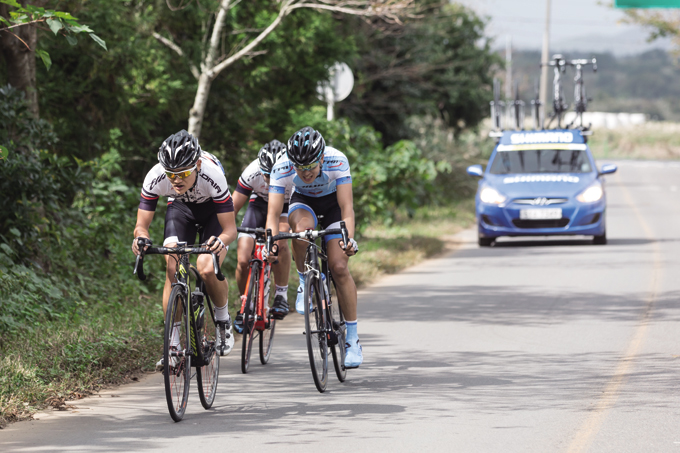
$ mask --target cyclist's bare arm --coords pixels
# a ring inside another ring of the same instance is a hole
[[[275,235],[279,233],[279,223],[284,203],[285,195],[283,194],[274,193],[270,192],[269,195],[268,207],[268,211],[266,225],[266,229],[272,229],[272,235]]]
[[[341,219],[345,222],[349,238],[354,238],[355,228],[355,216],[353,206],[353,199],[352,184],[343,184],[337,186],[337,200],[341,210]],[[348,247],[345,252],[349,257],[355,254],[354,250]],[[341,247],[345,247],[341,239]]]
[[[134,238],[140,238],[138,237],[146,238],[150,239],[149,228],[154,216],[155,211],[150,211],[138,209],[136,225],[134,231]],[[132,247],[132,250],[135,255],[139,255],[139,251],[136,239],[135,241],[134,239]]]
[[[234,191],[232,198],[233,198],[234,210],[234,214],[237,215],[238,213],[249,200],[250,197],[240,192],[236,191]]]

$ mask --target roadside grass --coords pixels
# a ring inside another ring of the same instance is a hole
[[[596,129],[588,142],[595,159],[636,159],[673,160],[680,159],[680,123],[664,122],[649,122],[641,125],[618,129]]]
[[[474,222],[474,199],[463,199],[446,206],[421,208],[410,219],[407,215],[398,216],[393,225],[375,224],[368,227],[359,238],[360,253],[350,259],[350,269],[358,287],[366,286],[381,276],[398,272],[405,268],[442,253],[447,248],[452,236]]]
[[[64,410],[66,401],[78,399],[96,392],[105,387],[136,380],[141,373],[152,371],[162,349],[162,335],[163,323],[161,304],[162,262],[150,266],[151,283],[149,295],[142,293],[122,295],[119,302],[103,301],[94,305],[74,309],[67,315],[51,320],[41,320],[33,326],[4,336],[0,356],[0,428],[9,422],[30,418],[35,413],[50,406],[56,409]],[[385,274],[394,273],[441,253],[447,248],[451,236],[472,223],[474,219],[474,200],[467,199],[442,207],[424,207],[409,216],[405,213],[398,214],[390,225],[379,223],[371,224],[359,237],[360,253],[350,260],[351,271],[359,287],[365,286]],[[235,252],[222,269],[230,282],[229,298],[232,317],[240,307],[237,286],[234,279]],[[289,285],[289,302],[294,303],[297,286],[297,274],[293,263]]]
[[[111,384],[118,384],[137,379],[137,375],[152,368],[154,360],[162,349],[162,313],[158,299],[142,295],[133,303],[101,304],[90,308],[85,312],[51,321],[44,321],[32,328],[23,330],[10,336],[0,361],[0,427],[8,422],[29,418],[34,413],[48,406],[63,410],[66,401],[81,398]]]

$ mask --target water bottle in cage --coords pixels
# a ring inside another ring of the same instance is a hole
[[[191,295],[191,305],[194,318],[196,323],[196,329],[201,330],[204,324],[204,320],[205,308],[203,300],[204,296],[197,288]]]
[[[264,295],[264,303],[265,307],[268,306],[269,302],[269,298],[271,285],[270,272],[270,266],[265,266],[264,277],[266,284],[265,282]]]

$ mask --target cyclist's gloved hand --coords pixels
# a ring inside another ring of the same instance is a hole
[[[152,245],[152,241],[148,238],[144,237],[137,237],[133,239],[132,250],[135,255],[139,255],[140,253],[139,244],[140,240],[145,244],[144,246],[144,250],[148,249],[148,247]]]
[[[359,252],[359,248],[357,243],[354,238],[350,238],[346,247],[342,240],[340,240],[340,245],[348,256],[352,256]]]
[[[209,240],[206,243],[206,244],[211,252],[215,254],[219,254],[223,249],[228,250],[228,248],[219,237],[211,236]]]

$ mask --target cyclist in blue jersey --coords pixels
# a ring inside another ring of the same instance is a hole
[[[326,236],[329,263],[338,294],[338,299],[347,324],[345,368],[356,368],[363,362],[363,354],[357,331],[357,293],[356,286],[348,267],[349,257],[358,252],[358,245],[353,238],[355,227],[351,173],[347,157],[338,150],[326,145],[322,135],[311,127],[305,127],[294,134],[288,141],[287,159],[278,160],[274,166],[270,178],[267,224],[275,236],[279,231],[279,220],[285,201],[285,193],[293,187],[289,210],[289,223],[294,233],[317,228],[317,216],[322,214],[321,225],[322,229],[339,228],[341,220],[345,222],[350,238],[347,245],[342,243],[340,235]],[[304,284],[303,267],[306,245],[303,241],[293,241],[293,252],[300,279],[296,302],[296,311],[304,314]]]
[[[139,255],[138,239],[150,239],[149,229],[160,196],[168,197],[168,207],[166,212],[163,247],[175,247],[179,241],[194,245],[198,226],[202,227],[200,241],[209,244],[211,251],[218,254],[220,265],[226,256],[229,244],[235,239],[237,234],[233,204],[223,167],[215,156],[202,150],[196,138],[183,130],[165,139],[158,152],[158,162],[148,173],[143,184],[132,246],[133,253]],[[222,281],[216,280],[211,255],[200,255],[197,259],[197,268],[215,305],[217,351],[226,356],[234,346],[234,338],[227,304],[228,288],[227,280]],[[176,260],[166,254],[166,279],[163,294],[163,309],[165,313],[176,272]],[[171,347],[179,346],[180,336],[180,323],[175,323]],[[157,371],[163,368],[162,359],[156,365]]]

